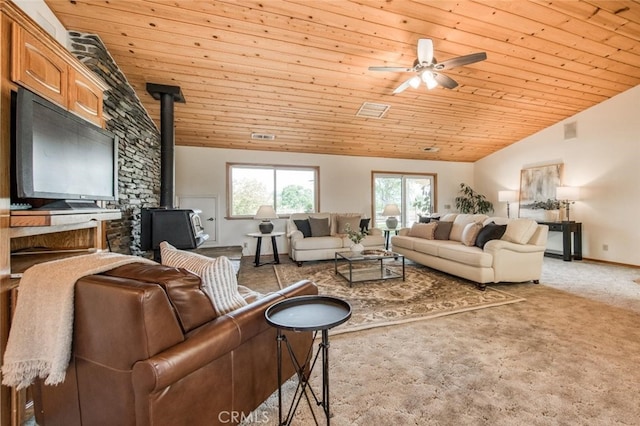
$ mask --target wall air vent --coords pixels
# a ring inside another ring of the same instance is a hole
[[[439,152],[440,150],[440,148],[436,147],[427,147],[423,148],[424,153],[425,152],[429,152],[432,153]]]
[[[383,117],[387,112],[390,108],[390,105],[381,104],[366,102],[364,102],[356,114],[356,116],[366,118],[372,118],[379,119]]]
[[[251,139],[256,140],[275,140],[275,135],[269,134],[251,133]]]
[[[567,140],[577,138],[577,122],[573,121],[575,122],[565,123],[564,126],[564,140]]]

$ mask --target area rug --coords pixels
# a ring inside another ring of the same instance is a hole
[[[319,294],[337,297],[349,302],[352,308],[352,316],[349,321],[331,330],[331,334],[336,334],[405,323],[524,301],[524,299],[490,287],[483,291],[478,290],[472,282],[455,277],[415,264],[406,265],[406,280],[398,279],[371,281],[355,283],[351,288],[345,279],[335,274],[333,262],[319,262],[298,267],[294,264],[285,264],[273,265],[281,289],[302,279],[312,280],[319,288]],[[400,269],[401,265],[397,262],[390,267]]]

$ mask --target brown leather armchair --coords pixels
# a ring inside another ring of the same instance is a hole
[[[82,278],[76,283],[73,351],[65,382],[57,386],[45,386],[41,380],[33,385],[36,420],[40,426],[61,425],[200,425],[237,424],[277,389],[276,331],[265,322],[264,311],[275,302],[290,297],[317,293],[317,287],[309,281],[302,281],[253,301],[249,305],[217,318],[208,297],[200,290],[200,278],[186,271],[165,266],[136,263],[117,268],[105,273]],[[311,343],[311,332],[287,334],[298,356],[303,358]],[[284,364],[286,378],[294,374],[293,365]]]

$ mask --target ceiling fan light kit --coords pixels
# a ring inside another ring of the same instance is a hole
[[[466,65],[485,60],[487,56],[485,52],[476,53],[463,56],[457,57],[438,63],[434,56],[433,43],[431,39],[419,39],[417,46],[417,58],[414,63],[413,67],[408,68],[404,67],[383,67],[377,66],[369,67],[369,71],[406,72],[414,72],[419,74],[409,79],[404,82],[393,91],[394,95],[400,93],[410,87],[417,89],[423,81],[427,87],[430,90],[438,86],[449,89],[457,88],[458,84],[454,79],[442,73],[433,71],[439,71],[452,69],[456,67]]]
[[[438,83],[435,78],[433,73],[429,71],[424,71],[421,76],[428,89],[430,90],[438,86]]]

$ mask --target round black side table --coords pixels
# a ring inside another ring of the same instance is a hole
[[[278,302],[267,309],[265,315],[267,323],[277,329],[278,395],[279,425],[290,425],[300,401],[304,395],[313,415],[316,426],[318,423],[307,390],[311,393],[317,405],[322,407],[326,420],[326,425],[330,426],[329,381],[329,341],[328,330],[345,322],[351,317],[351,307],[348,302],[334,297],[317,295],[294,297]],[[298,382],[291,405],[284,420],[282,411],[282,341],[284,341],[297,374]],[[313,331],[313,340],[317,337],[318,332],[322,332],[322,337],[314,357],[313,355],[313,341],[305,359],[301,363],[297,358],[282,330],[298,332]],[[320,400],[309,383],[309,379],[320,354],[322,352],[322,396]],[[308,373],[304,372],[308,367]]]

